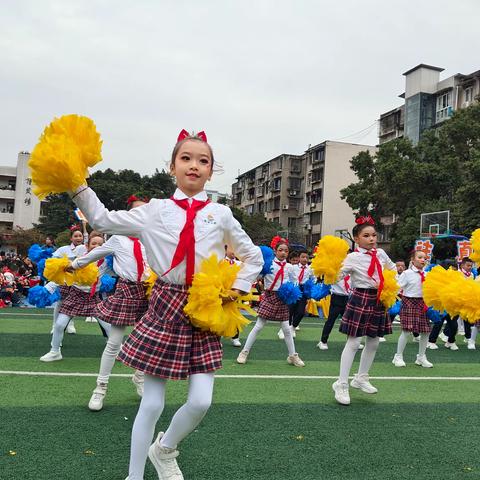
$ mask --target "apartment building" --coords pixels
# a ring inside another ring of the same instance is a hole
[[[303,155],[282,154],[238,176],[237,180],[232,186],[232,206],[241,209],[250,215],[263,214],[267,220],[277,222],[280,226],[280,232],[295,242],[300,242],[311,248],[324,234],[341,235],[346,231],[350,231],[354,223],[354,214],[346,202],[340,198],[340,190],[355,181],[356,177],[350,167],[350,159],[361,151],[369,150],[375,153],[377,147],[330,141],[326,141],[307,149]]]
[[[381,115],[379,121],[379,144],[385,143],[395,138],[406,137],[416,144],[425,130],[437,127],[452,116],[454,111],[470,106],[480,94],[480,69],[468,75],[458,73],[440,81],[440,75],[445,69],[425,64],[420,64],[403,74],[405,78],[405,92],[398,96],[405,101],[402,105]]]

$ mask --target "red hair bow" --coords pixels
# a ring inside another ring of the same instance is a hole
[[[81,231],[81,227],[78,225],[73,225],[68,229],[72,232],[79,231]]]
[[[177,143],[187,138],[194,137],[189,132],[184,129],[182,129],[182,130],[178,136],[177,141]],[[202,140],[202,141],[207,142],[207,137],[204,131],[198,132],[195,136]]]
[[[278,243],[280,242],[285,243],[288,245],[288,240],[283,238],[282,237],[277,235],[278,236],[273,237],[273,238],[270,245],[272,249],[275,249]]]
[[[131,195],[127,200],[127,205],[129,205],[133,203],[134,202],[139,201],[147,203],[149,201],[147,197],[138,197],[135,195]]]
[[[369,215],[365,216],[361,216],[356,218],[355,223],[361,225],[366,224],[375,225],[375,222],[373,218]]]

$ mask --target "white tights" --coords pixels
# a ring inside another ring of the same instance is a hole
[[[72,317],[62,313],[58,313],[53,327],[53,331],[51,345],[51,352],[59,352],[61,347],[64,335],[64,332]],[[104,329],[108,336],[109,336],[111,325],[99,319],[99,323]]]
[[[58,317],[62,301],[60,300],[56,302],[55,302],[53,306],[53,311],[52,326],[52,330],[55,326],[55,324],[57,317]],[[72,319],[70,323],[70,325],[74,326],[74,320]]]
[[[149,448],[152,442],[156,424],[164,408],[166,379],[145,375],[144,392],[140,406],[132,428],[130,463],[129,470],[129,480],[143,480],[144,470]],[[190,375],[187,401],[174,415],[169,426],[160,442],[162,447],[174,448],[190,433],[195,429],[207,413],[212,401],[214,381],[214,372]]]
[[[357,351],[363,337],[356,337],[348,336],[347,341],[341,355],[340,369],[339,382],[343,383],[347,383],[351,368]],[[367,336],[365,342],[365,347],[362,351],[358,372],[359,375],[368,374],[369,371],[375,357],[379,342],[379,337],[372,338]]]
[[[107,384],[117,356],[120,351],[126,326],[111,326],[108,340],[102,355],[101,360],[99,374],[97,378],[97,383]]]
[[[403,355],[404,350],[408,342],[410,336],[410,332],[403,329],[398,339],[397,352],[398,355]],[[419,347],[418,356],[422,356],[426,354],[426,350],[429,337],[429,334],[425,333],[421,333],[419,336]]]
[[[256,340],[258,333],[263,329],[267,322],[267,320],[258,316],[256,322],[248,336],[244,346],[244,350],[250,351],[252,347]],[[284,339],[288,350],[288,354],[292,356],[295,352],[295,348],[291,326],[290,326],[288,321],[282,321],[281,324],[281,328],[284,334]]]

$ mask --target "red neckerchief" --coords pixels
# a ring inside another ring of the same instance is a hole
[[[465,277],[467,277],[467,278],[471,276],[473,274],[470,272],[468,272],[462,269],[461,270]]]
[[[274,260],[274,264],[275,263],[280,266],[280,267],[275,276],[272,284],[268,290],[272,291],[276,284],[280,277],[281,277],[281,281],[280,283],[282,284],[284,280],[284,270],[286,263],[287,262],[280,262],[276,260]]]
[[[373,279],[376,270],[379,278],[379,283],[377,296],[377,300],[379,300],[383,289],[384,283],[384,278],[383,273],[382,266],[377,256],[377,249],[375,248],[370,249],[372,250],[368,250],[364,253],[371,256],[371,260],[370,265],[367,272],[368,276]]]
[[[93,284],[92,284],[89,297],[91,298],[95,295],[99,280],[99,277],[97,277],[97,278]],[[104,259],[100,259],[97,263],[97,267],[99,267],[104,263]]]
[[[128,237],[133,243],[133,251],[134,257],[136,261],[137,267],[137,281],[140,282],[144,272],[144,262],[141,247],[141,245],[137,237]]]
[[[344,282],[344,287],[347,293],[350,291],[350,285],[349,283],[350,275],[346,275],[343,280]]]
[[[192,198],[192,203],[190,204],[187,198],[179,200],[171,196],[171,200],[177,204],[178,206],[186,211],[186,221],[180,235],[178,244],[172,260],[170,268],[161,276],[163,276],[167,274],[176,267],[186,258],[186,284],[191,286],[193,278],[195,266],[195,247],[194,224],[194,220],[198,211],[204,208],[211,200],[201,201]]]
[[[300,285],[304,277],[307,266],[305,265],[301,265],[303,266],[300,266],[301,271],[298,278],[299,283]]]

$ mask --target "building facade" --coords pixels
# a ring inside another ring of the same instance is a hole
[[[405,78],[405,92],[399,96],[404,100],[404,104],[381,115],[379,121],[379,144],[404,136],[410,139],[415,145],[420,140],[422,133],[426,130],[440,126],[443,122],[451,117],[456,110],[470,106],[480,94],[480,70],[467,75],[459,73],[440,81],[440,74],[445,69],[424,64],[420,64],[403,74]]]
[[[346,202],[340,198],[340,190],[355,181],[356,177],[350,167],[350,159],[361,151],[369,150],[375,153],[376,147],[329,141],[326,141],[308,149],[303,155],[283,154],[268,161],[240,175],[232,186],[232,206],[240,209],[250,215],[261,214],[268,220],[279,224],[280,233],[288,237],[291,241],[311,247],[325,234],[340,235],[346,230],[350,231],[354,223],[354,214]]]
[[[9,232],[17,228],[28,229],[33,228],[34,224],[39,222],[39,218],[41,213],[41,201],[32,193],[32,186],[28,164],[30,156],[29,152],[19,152],[16,167],[8,166],[0,166],[0,249],[8,251],[13,249],[9,242],[10,237]]]

